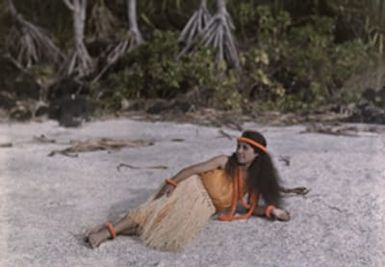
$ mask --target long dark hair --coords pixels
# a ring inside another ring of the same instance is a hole
[[[282,201],[280,193],[280,178],[278,173],[269,154],[264,152],[256,147],[252,146],[254,150],[258,155],[251,164],[248,169],[247,176],[247,184],[248,188],[252,188],[256,190],[260,194],[261,194],[266,204],[272,204],[278,207],[282,204]],[[236,153],[233,153],[230,157],[225,167],[225,171],[229,177],[235,177],[236,171],[238,164]],[[253,140],[262,145],[266,147],[267,145],[266,140],[263,135],[258,132],[254,131],[244,131],[242,136]]]

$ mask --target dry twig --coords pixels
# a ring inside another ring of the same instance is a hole
[[[285,165],[286,166],[290,166],[290,157],[288,156],[279,156],[279,161],[282,161]]]
[[[0,143],[0,148],[6,148],[13,147],[13,144],[11,143]]]
[[[130,165],[131,164],[120,163],[117,167],[117,169],[119,172],[122,167],[126,167],[132,169],[161,169],[165,170],[163,169],[168,169],[168,167],[163,165],[151,166],[144,166],[142,167]]]

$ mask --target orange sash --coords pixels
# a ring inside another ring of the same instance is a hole
[[[245,219],[249,219],[251,216],[257,205],[258,195],[255,191],[255,190],[250,189],[249,192],[249,203],[245,202],[243,197],[244,191],[244,180],[241,176],[241,172],[239,167],[233,184],[233,188],[232,201],[231,206],[230,213],[219,216],[218,219],[222,221],[228,221]],[[238,199],[241,203],[244,208],[248,209],[248,212],[244,214],[236,216],[235,213]]]

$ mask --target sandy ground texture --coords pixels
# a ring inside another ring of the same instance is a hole
[[[316,133],[303,133],[305,126],[272,127],[250,123],[243,125],[247,129],[260,130],[266,135],[269,149],[278,168],[285,186],[306,186],[312,190],[306,197],[285,197],[286,208],[291,212],[292,220],[287,223],[266,220],[262,218],[253,218],[247,221],[223,222],[212,220],[196,239],[181,252],[175,253],[157,251],[144,247],[138,238],[118,237],[115,241],[103,243],[98,249],[93,250],[84,245],[82,238],[87,229],[101,223],[114,219],[147,199],[165,178],[169,177],[183,167],[209,158],[221,153],[230,154],[235,147],[235,139],[226,138],[220,130],[234,137],[240,134],[237,130],[164,122],[143,122],[124,119],[88,123],[78,129],[67,129],[59,127],[56,122],[17,124],[0,124],[0,228],[0,266],[12,267],[19,266],[98,266],[265,266],[385,266],[385,133],[366,133],[355,136],[338,136]],[[151,141],[153,145],[113,150],[89,152],[67,155],[58,154],[48,157],[51,151],[65,149],[70,141],[83,141],[101,138],[123,139]],[[131,166],[116,168],[123,163]],[[35,138],[45,136],[43,141]]]

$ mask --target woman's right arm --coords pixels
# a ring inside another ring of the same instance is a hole
[[[206,161],[184,168],[171,178],[171,180],[173,180],[177,183],[178,183],[191,176],[195,174],[198,174],[212,170],[214,170],[220,168],[224,168],[228,160],[228,156],[224,155],[220,155]]]
[[[195,174],[199,174],[203,172],[208,172],[206,171],[214,170],[220,168],[225,168],[225,166],[228,160],[228,156],[224,155],[220,155],[206,161],[196,164],[190,166],[183,169],[177,173],[177,174],[170,178],[170,180],[174,180],[177,184]],[[169,184],[165,184],[158,193],[155,197],[155,199],[160,197],[165,194],[169,195],[174,189],[174,187],[173,186]]]

